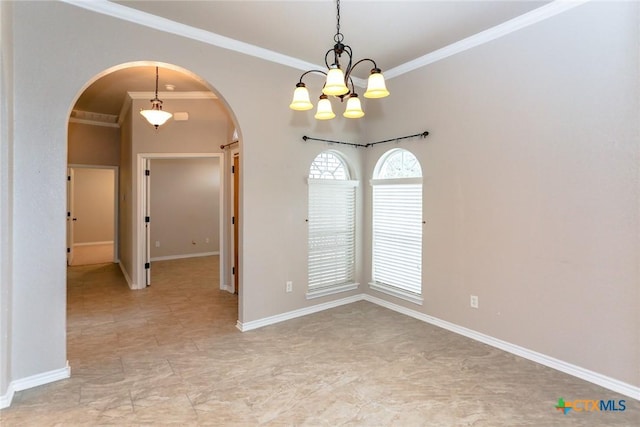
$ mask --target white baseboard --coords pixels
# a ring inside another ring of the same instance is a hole
[[[437,318],[384,300],[371,295],[362,295],[364,300],[439,327],[502,350],[559,371],[598,385],[640,401],[640,388],[604,375],[566,362],[519,346]]]
[[[170,260],[190,258],[199,257],[211,256],[215,255],[219,255],[219,251],[215,251],[213,252],[209,252],[189,254],[177,255],[162,256],[158,257],[153,257],[149,260],[154,261],[159,261]]]
[[[122,262],[118,262],[118,264],[128,285],[131,290],[135,289],[134,286],[134,284],[129,275],[127,271]]]
[[[13,397],[15,393],[15,391],[10,383],[5,394],[1,396],[0,397],[0,410],[6,408],[7,408],[11,405]]]
[[[276,315],[265,318],[243,323],[239,321],[237,322],[236,326],[240,331],[244,332],[281,322],[299,317],[305,316],[311,314],[344,305],[359,301],[363,299],[363,294],[359,294],[357,295],[304,308]]]
[[[70,367],[67,360],[66,366],[63,368],[50,371],[13,381],[9,385],[8,389],[4,396],[0,397],[0,409],[5,408],[10,406],[15,392],[24,390],[69,378],[70,376]]]

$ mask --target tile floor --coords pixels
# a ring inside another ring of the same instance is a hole
[[[156,262],[152,269],[152,286],[142,291],[129,291],[116,265],[109,264],[69,268],[68,279],[68,355],[72,372],[72,378],[15,394],[13,406],[0,412],[0,423],[3,427],[16,426],[172,425],[181,426],[333,426],[338,425],[397,426],[640,426],[640,402],[364,301],[241,334],[236,328],[237,297],[217,288],[217,257]],[[626,399],[625,412],[571,412],[565,415],[553,408],[559,399]]]

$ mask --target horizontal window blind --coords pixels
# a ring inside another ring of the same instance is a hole
[[[310,291],[331,286],[354,282],[355,254],[355,191],[356,181],[339,181],[309,180],[308,257],[308,285]]]
[[[410,180],[396,179],[394,184],[377,184],[373,182],[373,282],[380,284],[387,285],[417,294],[421,294],[422,234],[422,184],[416,184],[414,179],[412,183],[402,183]]]

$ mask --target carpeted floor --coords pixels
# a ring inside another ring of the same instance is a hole
[[[241,334],[236,328],[237,297],[217,288],[218,257],[153,262],[151,288],[130,292],[116,265],[110,264],[68,268],[68,354],[72,375],[70,379],[17,393],[11,407],[0,412],[1,426],[105,425],[322,426],[348,425],[391,426],[640,426],[640,403],[597,386],[367,302],[359,302]],[[625,411],[569,411],[566,415],[555,408],[560,397],[570,402],[579,399],[625,401]]]

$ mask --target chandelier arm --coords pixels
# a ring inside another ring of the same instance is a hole
[[[327,73],[321,70],[309,70],[305,72],[300,76],[299,83],[303,83],[302,81],[304,77],[308,74],[313,73],[318,73],[322,74],[326,76],[327,74]]]
[[[366,61],[371,61],[369,62],[373,63],[373,68],[378,68],[376,62],[372,59],[368,58],[364,58],[356,62],[351,68],[352,69],[356,67],[359,64]]]

